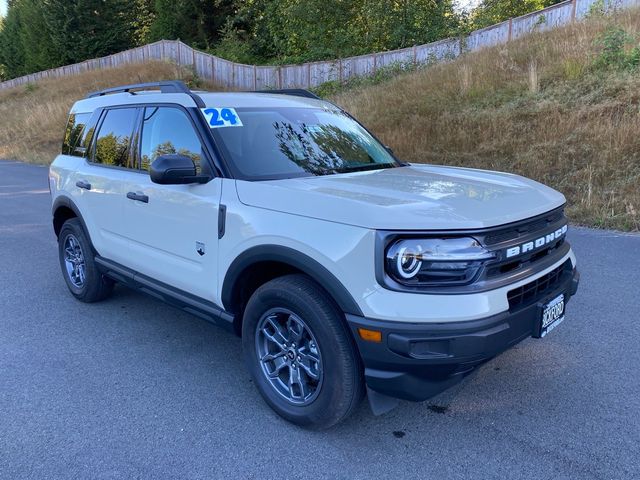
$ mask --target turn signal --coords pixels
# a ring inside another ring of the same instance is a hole
[[[382,335],[380,331],[376,331],[362,328],[358,328],[359,335],[363,340],[373,342],[380,343],[382,340]]]

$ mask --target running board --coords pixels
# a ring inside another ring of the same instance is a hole
[[[234,322],[235,317],[214,303],[200,298],[171,286],[155,280],[126,267],[96,255],[95,260],[102,274],[133,289],[138,290],[154,297],[170,305],[220,326],[227,330],[235,333]]]

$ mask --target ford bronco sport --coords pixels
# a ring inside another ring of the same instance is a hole
[[[236,93],[195,92],[175,81],[117,87],[91,94],[72,107],[61,152],[50,168],[53,221],[64,279],[73,296],[86,303],[107,298],[116,282],[147,292],[177,307],[226,327],[241,336],[246,365],[264,399],[278,414],[292,422],[314,428],[328,427],[347,417],[367,392],[374,413],[384,413],[400,399],[423,401],[453,385],[479,365],[527,337],[542,337],[564,319],[566,303],[579,286],[575,258],[568,243],[563,195],[543,185],[512,174],[402,162],[346,112],[304,90]]]

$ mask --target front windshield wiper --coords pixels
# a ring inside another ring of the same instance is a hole
[[[334,173],[346,173],[364,171],[382,169],[394,168],[398,166],[397,164],[393,163],[374,163],[370,164],[355,166],[338,168],[334,169]]]

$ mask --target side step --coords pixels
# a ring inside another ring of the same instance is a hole
[[[96,255],[95,260],[104,275],[131,288],[143,292],[161,300],[168,304],[220,326],[235,333],[234,324],[235,317],[214,303],[200,298],[153,279],[109,260]]]

